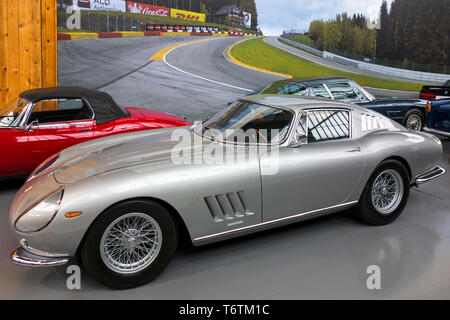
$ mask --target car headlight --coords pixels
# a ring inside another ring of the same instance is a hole
[[[64,189],[61,188],[45,196],[32,205],[17,219],[15,223],[15,227],[19,232],[28,233],[36,232],[41,230],[48,226],[57,214],[59,210],[63,195]]]

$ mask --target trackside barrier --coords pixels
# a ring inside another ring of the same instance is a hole
[[[390,67],[375,64],[351,59],[344,57],[325,51],[320,51],[300,43],[282,37],[283,41],[298,48],[322,57],[328,60],[338,62],[338,63],[365,70],[398,77],[414,80],[437,83],[444,83],[450,79],[450,75],[424,72]]]
[[[323,52],[321,51],[310,47],[295,41],[290,40],[286,38],[282,37],[283,42],[285,42],[293,46],[306,51],[308,52],[322,57],[323,56]]]
[[[189,32],[162,32],[162,36],[189,36],[192,34]]]
[[[247,35],[240,33],[229,33],[225,32],[223,33],[201,32],[172,32],[150,31],[144,31],[142,32],[106,32],[84,33],[58,33],[58,41],[90,39],[118,38],[127,37],[154,36],[200,36],[229,37],[252,37],[252,35]]]
[[[98,34],[98,38],[121,38],[122,36],[122,34],[117,32],[99,32]]]

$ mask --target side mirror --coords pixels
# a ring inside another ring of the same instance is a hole
[[[38,120],[34,120],[34,121],[30,123],[30,124],[26,126],[24,130],[26,131],[24,132],[31,132],[32,130],[32,126],[35,125],[39,125],[39,124]]]

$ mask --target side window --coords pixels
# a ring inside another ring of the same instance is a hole
[[[360,102],[360,100],[357,95],[353,88],[349,83],[345,82],[340,82],[342,83],[327,83],[327,86],[331,92],[335,100],[337,101],[349,103]]]
[[[331,99],[331,97],[325,87],[321,84],[319,85],[313,86],[312,89],[313,96],[318,97],[329,99]]]
[[[32,111],[28,120],[28,124],[36,121],[40,124],[74,121],[87,120],[92,119],[93,115],[91,110],[82,99],[54,99],[50,100],[43,100],[35,103]]]
[[[313,110],[308,112],[308,143],[312,143],[350,138],[350,112],[346,110]]]

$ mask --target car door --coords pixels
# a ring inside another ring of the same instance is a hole
[[[359,144],[351,138],[352,128],[351,111],[343,109],[317,109],[303,112],[299,118],[296,132],[305,132],[304,140],[296,147],[283,148],[279,152],[278,171],[272,175],[262,175],[263,218],[265,222],[338,205],[351,201],[350,197],[362,174],[364,165],[364,153]],[[260,158],[261,167],[268,166],[273,159],[267,154]]]
[[[95,126],[95,121],[93,118],[93,112],[83,99],[54,99],[50,100],[46,100],[35,103],[26,125],[30,126],[28,133],[28,137],[29,153],[32,160],[30,171],[50,156],[66,148],[92,139]]]
[[[29,174],[29,168],[32,167],[34,162],[29,153],[29,146],[28,141],[29,137],[29,133],[22,128],[0,128],[0,178],[10,176],[19,176]]]

